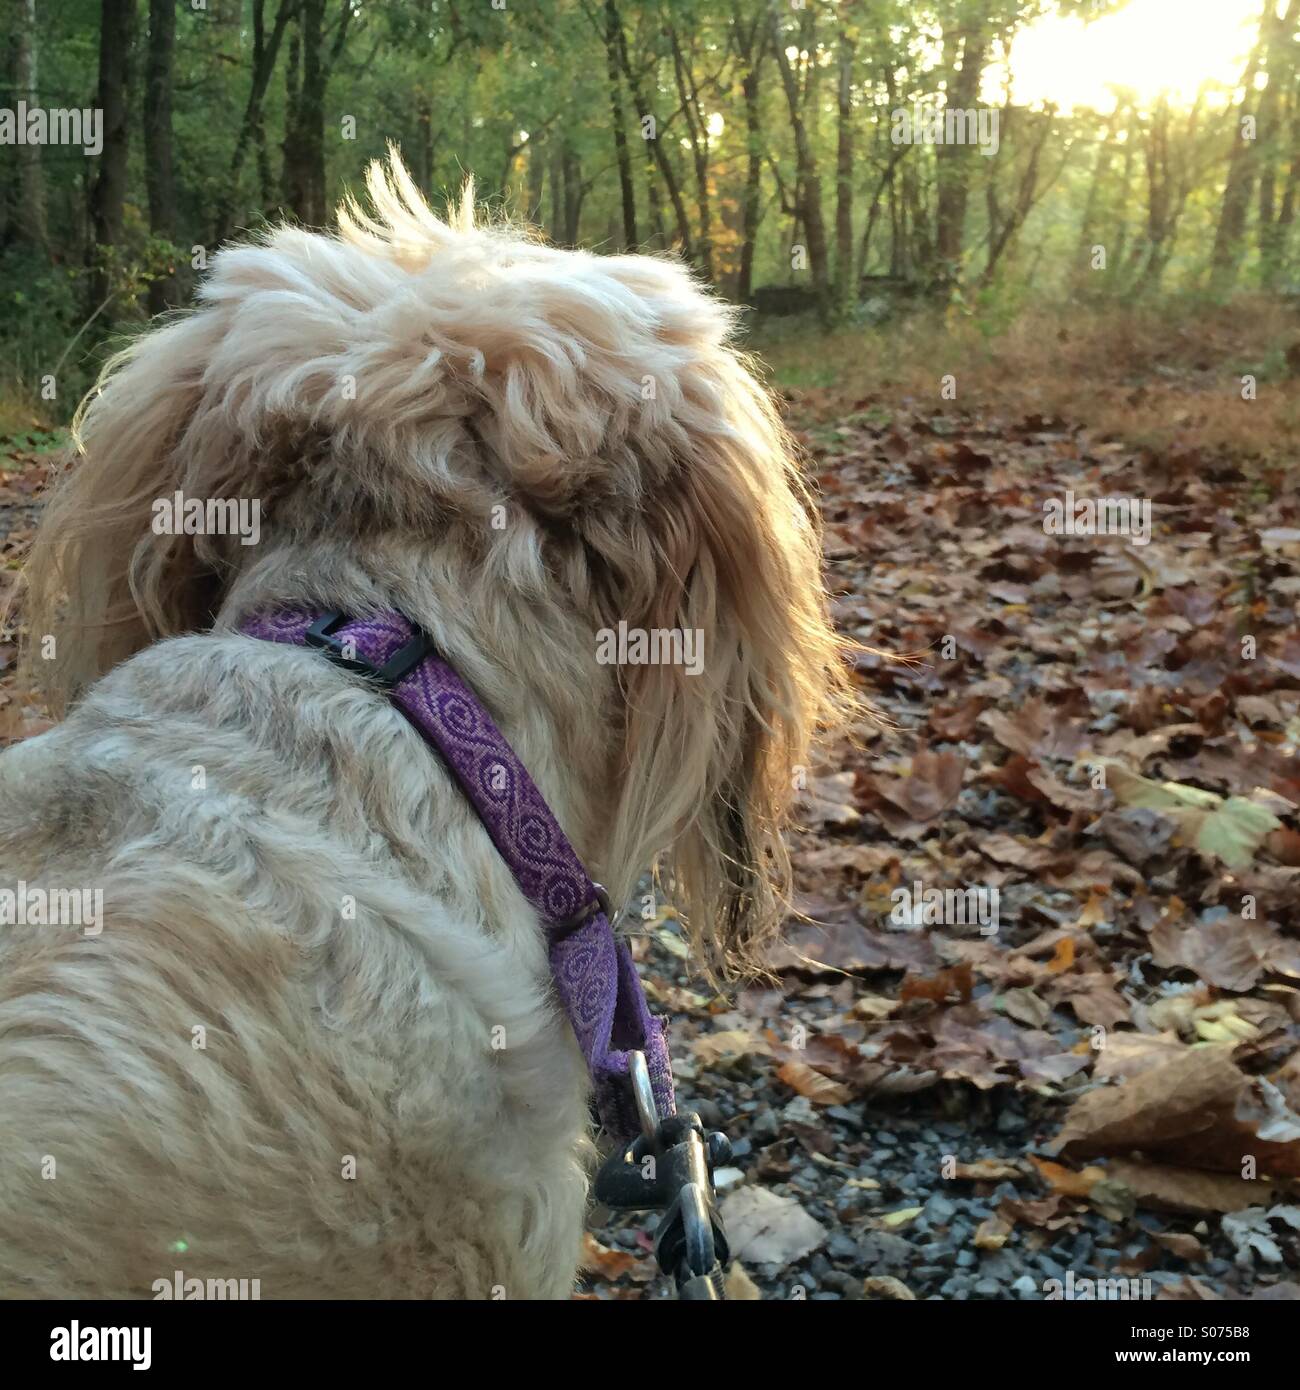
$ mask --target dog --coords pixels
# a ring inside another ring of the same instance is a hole
[[[62,721],[0,756],[0,891],[99,894],[97,928],[14,912],[0,929],[0,1293],[9,1297],[150,1297],[155,1287],[255,1278],[264,1298],[568,1298],[575,1286],[593,1147],[585,1063],[554,997],[540,920],[452,777],[382,692],[313,651],[245,636],[245,619],[275,606],[408,615],[491,712],[593,877],[624,903],[652,863],[671,888],[700,968],[725,981],[758,969],[782,919],[789,864],[781,833],[815,733],[841,720],[853,697],[823,587],[817,510],[769,395],[735,345],[736,313],[672,257],[559,250],[526,231],[476,220],[472,188],[440,220],[394,155],[368,170],[369,208],[346,199],[331,235],[285,225],[216,254],[196,306],[141,334],[108,368],[74,424],[75,456],[52,490],[25,575],[26,667]],[[664,659],[673,642],[634,659],[626,634],[691,634],[699,660]],[[201,524],[257,510],[258,528]]]

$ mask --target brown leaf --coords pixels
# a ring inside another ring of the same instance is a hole
[[[951,1171],[954,1178],[975,1181],[993,1181],[1012,1180],[1022,1177],[1025,1171],[1023,1164],[1017,1161],[998,1159],[982,1159],[969,1163],[956,1163]]]
[[[999,1250],[1005,1245],[1014,1228],[1010,1222],[998,1214],[994,1214],[980,1223],[974,1234],[973,1241],[976,1248],[986,1250]]]
[[[996,833],[982,837],[979,843],[980,851],[995,862],[1032,871],[1042,870],[1055,862],[1058,857],[1055,851],[1043,845],[1028,842],[1003,833]]]
[[[1189,1233],[1167,1232],[1154,1232],[1152,1238],[1158,1246],[1171,1252],[1178,1258],[1190,1262],[1199,1262],[1208,1258],[1208,1253],[1197,1237]]]
[[[864,1279],[862,1289],[863,1298],[868,1300],[915,1301],[916,1295],[897,1278],[890,1276],[872,1276]]]
[[[694,1060],[707,1069],[726,1059],[734,1059],[755,1054],[767,1054],[770,1050],[765,1040],[742,1029],[730,1029],[701,1035],[695,1038],[691,1044]]]
[[[619,1279],[637,1267],[641,1262],[634,1254],[604,1246],[588,1232],[584,1232],[581,1267],[607,1280]]]
[[[1062,1130],[1046,1151],[1080,1156],[1123,1154],[1137,1149],[1161,1161],[1239,1173],[1244,1153],[1253,1155],[1262,1173],[1289,1176],[1300,1174],[1300,1117],[1280,1110],[1231,1060],[1231,1047],[1207,1046],[1187,1049],[1185,1054],[1138,1074],[1120,1087],[1101,1088],[1081,1096],[1067,1113]]]
[[[1280,864],[1290,867],[1300,866],[1300,833],[1287,827],[1283,826],[1269,835],[1264,843],[1268,851]]]
[[[792,1060],[783,1064],[777,1071],[778,1078],[788,1086],[817,1105],[844,1105],[853,1098],[849,1088],[828,1078],[803,1062]]]
[[[1111,1177],[1132,1190],[1139,1208],[1199,1215],[1239,1211],[1252,1206],[1272,1203],[1284,1189],[1269,1181],[1249,1181],[1232,1174],[1207,1172],[1197,1169],[1112,1158],[1107,1170]]]
[[[1043,700],[1029,699],[1012,717],[999,710],[990,710],[981,715],[981,722],[990,729],[999,743],[1010,751],[1034,758],[1053,758],[1072,762],[1085,745],[1086,735],[1079,722],[1064,719]]]
[[[1096,1184],[1106,1176],[1106,1170],[1093,1166],[1079,1172],[1068,1168],[1063,1165],[1030,1155],[1030,1160],[1042,1180],[1055,1195],[1086,1199]]]
[[[961,963],[929,977],[920,977],[908,974],[903,981],[900,992],[900,1002],[904,1003],[914,999],[922,999],[940,1003],[955,995],[963,1002],[969,1002],[972,996],[973,986],[972,970],[969,963]]]
[[[872,781],[875,791],[913,820],[922,823],[932,819],[951,806],[960,793],[966,760],[956,753],[949,751],[934,752],[922,751],[913,756],[910,775],[906,777],[875,776]]]
[[[854,826],[862,817],[856,805],[855,774],[850,771],[836,773],[810,776],[807,785],[800,797],[800,819],[807,825],[820,828]]]
[[[1235,991],[1249,991],[1265,973],[1274,972],[1300,977],[1300,943],[1283,937],[1273,928],[1260,921],[1226,917],[1182,927],[1163,919],[1152,928],[1149,939],[1154,960],[1163,967],[1186,967],[1208,984]]]

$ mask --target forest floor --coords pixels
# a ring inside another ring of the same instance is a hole
[[[1300,477],[1292,465],[1297,423],[1286,341],[1300,329],[1282,314],[1249,347],[1230,320],[1189,328],[1154,369],[1096,335],[1091,358],[1020,344],[1018,365],[994,352],[957,376],[957,400],[939,394],[955,338],[916,338],[890,360],[782,333],[763,348],[822,493],[829,581],[840,628],[867,648],[856,660],[861,687],[888,725],[864,725],[811,769],[793,844],[799,914],[771,962],[772,978],[725,997],[701,992],[670,909],[633,938],[653,1006],[670,1015],[680,1099],[730,1134],[736,1157],[718,1176],[739,1298],[1300,1298],[1300,1016]],[[0,442],[0,603],[25,550],[55,438],[40,430]],[[592,1224],[586,1297],[661,1297],[643,1218]],[[1150,501],[1150,537],[1051,534],[1044,509],[1066,497]],[[40,731],[44,716],[11,686],[14,645],[0,640],[0,743]],[[1257,349],[1261,390],[1253,402],[1228,389]],[[969,890],[984,916],[963,921],[951,896],[930,913],[936,890]]]
[[[1300,477],[1295,468],[1300,328],[1293,313],[1264,305],[1255,312],[1077,321],[1053,335],[1031,322],[993,346],[918,323],[866,338],[777,332],[760,342],[822,491],[828,571],[840,628],[870,649],[857,663],[863,689],[888,721],[812,768],[793,850],[801,915],[772,962],[774,980],[725,999],[695,993],[670,919],[640,942],[651,993],[671,1016],[681,1097],[739,1142],[721,1183],[739,1296],[831,1298],[1300,1298],[1300,1229]],[[657,1294],[644,1231],[633,1219],[591,1245],[595,1297]],[[1151,537],[1049,534],[1044,504],[1076,498],[1150,501]],[[956,900],[927,915],[935,891],[974,888],[998,922],[962,922]],[[956,376],[957,401],[941,399],[940,377]],[[1256,399],[1242,398],[1244,374],[1256,377]]]

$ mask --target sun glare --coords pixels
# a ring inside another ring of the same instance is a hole
[[[1018,105],[1053,101],[1064,111],[1087,106],[1108,114],[1115,106],[1112,84],[1134,90],[1140,105],[1149,106],[1164,92],[1178,105],[1190,105],[1203,82],[1210,81],[1232,88],[1240,79],[1246,53],[1256,33],[1264,0],[1132,0],[1124,9],[1089,23],[1050,15],[1026,28],[1013,42],[1011,54],[1012,93]],[[1001,102],[1004,92],[1005,70],[990,69],[984,100]]]

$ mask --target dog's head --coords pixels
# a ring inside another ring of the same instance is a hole
[[[788,864],[780,834],[814,731],[844,709],[848,688],[822,585],[818,521],[769,398],[731,342],[735,314],[672,258],[596,255],[552,248],[509,228],[475,227],[469,195],[446,223],[434,217],[397,159],[369,171],[373,216],[347,203],[335,238],[287,227],[217,255],[198,310],[141,336],[109,369],[78,421],[79,457],[51,498],[28,569],[28,614],[33,635],[72,628],[57,663],[37,663],[66,699],[150,639],[207,627],[250,557],[239,536],[158,533],[159,499],[272,497],[265,527],[311,527],[313,516],[427,529],[438,514],[492,544],[496,512],[542,600],[573,611],[617,665],[616,769],[605,866],[613,893],[629,892],[639,870],[662,854],[704,962],[724,974],[756,963],[778,920]]]

